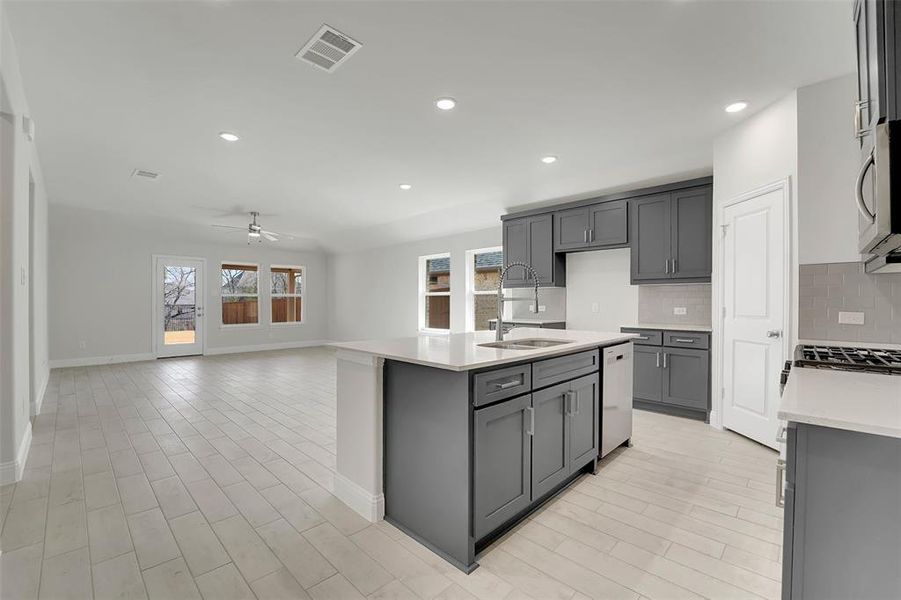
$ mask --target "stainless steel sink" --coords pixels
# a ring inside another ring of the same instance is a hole
[[[572,343],[572,340],[560,340],[540,338],[528,338],[524,339],[517,339],[478,344],[482,347],[519,350],[527,350],[551,347],[565,344]]]

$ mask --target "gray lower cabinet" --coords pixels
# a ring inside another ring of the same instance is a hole
[[[581,471],[595,468],[600,446],[600,383],[598,349],[472,372],[457,372],[386,359],[383,374],[385,518],[465,572],[476,568],[475,554],[511,525],[574,479]]]
[[[709,352],[705,350],[696,350],[671,347],[662,347],[662,365],[663,381],[661,401],[666,404],[707,411],[709,403]]]
[[[704,420],[709,417],[710,405],[710,375],[709,334],[705,332],[693,332],[648,330],[636,328],[621,328],[626,332],[637,333],[641,336],[633,341],[633,407]]]
[[[476,517],[474,521],[475,538],[479,538],[489,533],[527,508],[531,501],[531,478],[533,473],[530,426],[532,395],[526,395],[474,411],[474,471],[475,487],[474,508]]]
[[[553,223],[551,213],[503,221],[503,248],[505,265],[517,262],[529,263],[537,274],[541,286],[565,286],[565,257],[554,253],[553,238]],[[529,287],[535,284],[522,268],[513,268],[508,272],[504,287]]]
[[[712,268],[712,186],[706,185],[633,199],[630,211],[631,283],[650,283],[709,282]]]
[[[860,600],[880,600],[901,598],[901,439],[800,423],[788,423],[784,507],[782,599],[787,600],[853,599]]]

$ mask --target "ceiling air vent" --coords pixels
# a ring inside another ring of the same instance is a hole
[[[297,53],[296,57],[312,64],[318,68],[327,72],[333,72],[361,47],[361,44],[352,39],[333,28],[324,24],[320,29]]]
[[[130,176],[133,178],[143,179],[150,180],[155,180],[159,178],[160,174],[152,171],[139,169],[135,169]]]

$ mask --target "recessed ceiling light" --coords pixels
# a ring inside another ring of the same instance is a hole
[[[407,183],[403,183],[399,185],[400,189],[406,191],[406,190],[410,190],[412,187],[412,185]]]
[[[739,112],[743,110],[748,106],[746,102],[735,102],[725,107],[725,111],[729,113],[734,113]]]
[[[546,164],[551,164],[557,161],[557,157],[553,155],[549,155],[541,158],[541,161]]]
[[[220,138],[226,141],[232,142],[240,140],[239,136],[232,132],[223,131],[218,134]]]
[[[451,110],[456,107],[456,102],[453,98],[447,97],[443,97],[437,99],[435,103],[436,107],[442,110],[447,111]]]

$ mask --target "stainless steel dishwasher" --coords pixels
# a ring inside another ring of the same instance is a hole
[[[632,343],[628,342],[603,349],[601,431],[600,456],[604,457],[617,447],[629,441],[632,435],[633,352]]]

